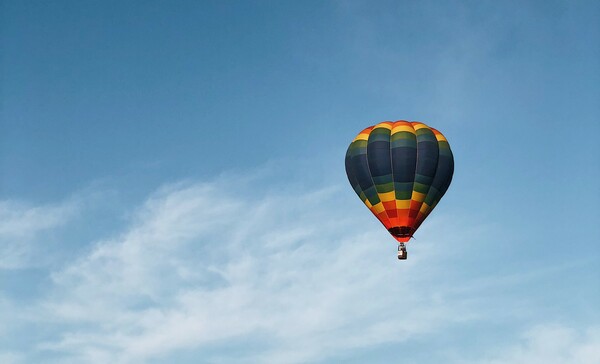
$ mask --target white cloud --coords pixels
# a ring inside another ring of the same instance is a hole
[[[41,304],[44,320],[62,326],[59,336],[40,344],[39,349],[56,352],[77,361],[138,363],[182,350],[196,350],[201,354],[215,345],[260,337],[265,338],[260,347],[243,354],[249,362],[300,363],[337,355],[340,351],[367,347],[390,341],[402,341],[469,318],[469,302],[443,300],[448,288],[423,283],[440,272],[430,266],[418,265],[419,260],[440,258],[425,246],[405,263],[395,260],[395,243],[379,225],[370,222],[368,212],[362,211],[354,200],[337,198],[344,189],[328,188],[306,193],[283,191],[253,198],[236,197],[234,186],[220,182],[169,186],[152,195],[135,215],[128,229],[112,239],[98,242],[87,255],[53,275],[53,286],[50,297]],[[240,358],[226,355],[219,360],[240,362]],[[355,202],[348,205],[340,204],[341,199]]]
[[[575,364],[596,364],[600,362],[600,326],[591,326],[584,330],[577,330],[568,326],[556,324],[544,324],[533,327],[523,333],[520,337],[519,342],[511,346],[503,348],[501,352],[491,354],[487,357],[478,359],[475,363],[486,364],[562,364],[566,363]]]
[[[51,204],[40,206],[31,206],[11,200],[0,201],[0,269],[16,269],[32,264],[30,255],[35,248],[33,244],[43,244],[43,239],[39,239],[40,235],[66,224],[76,213],[78,209],[78,201],[74,199],[60,204]]]
[[[10,352],[2,353],[0,351],[0,363],[7,364],[16,364],[25,363],[22,359],[22,355],[15,353]]]
[[[30,341],[25,361],[34,361],[38,354],[47,362],[123,363],[170,362],[173,355],[188,351],[204,362],[234,363],[303,363],[329,359],[336,361],[359,350],[436,335],[471,321],[503,318],[497,307],[513,316],[516,307],[494,292],[515,284],[515,276],[470,277],[450,276],[461,272],[456,263],[462,252],[490,232],[484,224],[475,224],[471,230],[456,217],[450,220],[434,215],[409,249],[409,260],[402,262],[395,260],[395,243],[344,186],[300,192],[295,185],[284,189],[263,191],[252,197],[237,191],[250,189],[251,182],[229,179],[208,183],[180,183],[162,188],[147,199],[134,213],[128,226],[111,238],[97,241],[82,255],[54,272],[43,295],[21,310],[21,315],[5,314],[46,333]],[[526,353],[537,348],[532,341],[514,353]],[[3,306],[14,312],[18,307],[5,299]],[[453,235],[457,221],[461,226],[461,236]],[[435,248],[441,240],[453,250]],[[582,347],[580,351],[585,355],[594,349]],[[521,274],[517,284],[528,280]]]

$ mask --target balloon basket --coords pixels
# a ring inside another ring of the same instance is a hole
[[[398,250],[398,259],[401,260],[406,260],[407,258],[407,251],[404,243],[399,243]]]

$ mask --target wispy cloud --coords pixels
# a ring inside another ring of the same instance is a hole
[[[43,234],[66,224],[74,217],[80,205],[76,199],[72,199],[63,203],[38,206],[32,206],[11,200],[0,201],[0,269],[14,269],[32,264],[30,254],[36,250],[33,244],[43,244],[43,239],[39,239]]]
[[[22,359],[22,355],[15,353],[5,352],[7,353],[0,353],[0,362],[4,364],[19,364],[24,362]]]
[[[203,362],[226,362],[301,363],[340,358],[355,351],[391,342],[398,343],[443,332],[451,327],[497,315],[488,308],[490,299],[481,298],[510,281],[512,277],[480,277],[465,280],[447,275],[456,265],[452,256],[459,253],[440,250],[428,242],[443,240],[460,251],[466,246],[451,235],[452,225],[441,216],[432,216],[430,229],[421,234],[408,261],[398,263],[393,241],[351,197],[347,189],[335,186],[298,192],[294,186],[250,195],[241,193],[240,179],[204,183],[182,183],[166,186],[150,196],[134,213],[128,226],[111,238],[95,241],[84,254],[51,273],[48,289],[18,317],[22,324],[43,327],[49,334],[29,343],[27,358],[41,356],[47,361],[99,363],[137,363],[168,358],[181,352],[195,352],[194,357]],[[461,242],[475,241],[493,227],[479,224],[472,229],[462,228]],[[11,311],[17,308],[7,301]]]
[[[557,324],[544,324],[534,326],[521,334],[515,344],[502,348],[498,348],[493,352],[488,353],[485,357],[478,359],[475,363],[486,364],[561,364],[565,363],[582,364],[594,364],[600,362],[600,326],[592,326],[581,331],[569,326]]]
[[[425,333],[469,316],[460,302],[448,303],[439,298],[443,291],[436,290],[437,299],[431,299],[432,292],[417,288],[434,270],[419,268],[417,256],[400,266],[395,260],[393,243],[377,225],[362,223],[367,214],[349,214],[337,197],[341,190],[334,187],[300,193],[273,193],[254,198],[236,196],[232,187],[216,183],[175,184],[162,189],[149,198],[138,210],[127,229],[111,239],[97,242],[89,253],[52,275],[52,290],[38,308],[46,323],[56,325],[57,335],[39,345],[39,349],[90,362],[138,362],[184,349],[204,350],[227,341],[261,336],[267,338],[262,347],[245,353],[245,357],[266,362],[304,362],[335,355],[342,349],[358,348]],[[398,316],[394,307],[412,307]],[[451,311],[464,311],[462,315],[451,315]]]

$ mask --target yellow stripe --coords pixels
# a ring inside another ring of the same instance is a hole
[[[424,199],[426,195],[427,194],[420,193],[416,191],[413,191],[412,193],[411,200],[419,202],[422,202]]]
[[[354,140],[354,141],[361,140],[368,140],[369,134],[367,133],[362,133],[358,135],[357,136]]]
[[[372,209],[373,210],[378,214],[386,210],[381,202],[373,206]]]
[[[396,208],[399,209],[408,209],[410,208],[410,204],[411,200],[396,200]]]
[[[437,140],[440,141],[447,141],[447,139],[440,133],[436,133],[435,135]]]
[[[367,201],[367,198],[365,194],[363,193],[365,192],[360,192],[359,198],[363,201]]]
[[[373,128],[382,128],[390,130],[392,129],[392,124],[391,126],[390,122],[383,122],[378,124]]]
[[[380,199],[382,202],[386,202],[395,200],[395,192],[393,191],[385,193],[380,193],[378,194]]]
[[[417,130],[424,128],[428,128],[428,129],[430,128],[426,125],[422,123],[417,123],[413,124],[414,129]]]
[[[427,204],[423,202],[423,203],[420,209],[420,212],[424,214],[425,213],[426,213],[429,208],[429,204],[428,206]]]
[[[372,206],[368,199],[364,201],[365,204],[370,210]]]
[[[409,132],[415,134],[415,131],[413,127],[408,125],[400,125],[392,128],[392,132],[391,133],[392,135],[398,132],[403,132],[401,131]]]

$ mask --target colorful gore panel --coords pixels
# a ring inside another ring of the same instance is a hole
[[[407,242],[443,196],[448,188],[452,179],[454,167],[453,155],[446,139],[439,131],[419,122],[401,121],[392,122],[388,121],[367,128],[360,132],[348,148],[345,163],[347,176],[355,192],[370,210],[399,242]]]

